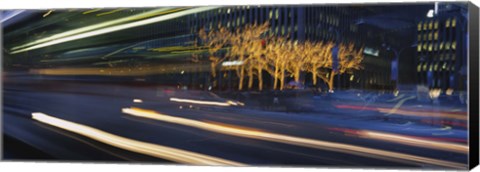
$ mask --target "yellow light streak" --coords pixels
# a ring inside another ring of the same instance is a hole
[[[198,104],[207,105],[224,106],[230,106],[233,105],[227,102],[220,102],[208,101],[204,101],[188,99],[172,98],[170,98],[170,101],[186,103]]]
[[[414,111],[410,111],[406,110],[396,109],[393,113],[395,114],[407,116],[427,117],[448,118],[449,118],[461,120],[467,120],[467,116],[465,115],[453,114],[449,113],[437,112],[428,112]],[[394,109],[384,108],[377,108],[379,112],[384,113],[392,113],[392,111]]]
[[[100,16],[112,14],[120,11],[124,10],[126,9],[121,8],[119,9],[117,9],[110,11],[98,14],[95,16]]]
[[[50,10],[44,14],[43,17],[46,17],[51,14],[54,10]]]
[[[12,54],[23,52],[40,48],[48,46],[66,42],[98,35],[140,26],[150,24],[175,18],[190,14],[210,10],[218,7],[201,7],[192,9],[189,10],[181,11],[177,13],[168,14],[156,17],[134,22],[121,25],[116,25],[118,24],[130,21],[157,15],[172,9],[170,8],[164,8],[157,10],[155,10],[128,17],[110,21],[84,27],[53,35],[49,37],[40,39],[23,45],[12,48]]]
[[[455,152],[467,154],[469,151],[469,147],[465,145],[456,144],[452,143],[448,143],[435,141],[431,141],[412,137],[395,134],[371,131],[361,131],[360,136],[364,138],[379,140],[402,144],[413,146],[422,147],[431,149],[435,149]]]
[[[87,126],[64,120],[38,112],[34,112],[32,115],[32,119],[36,120],[42,123],[50,125],[75,133],[92,139],[115,147],[134,152],[181,163],[197,165],[220,165],[241,166],[245,166],[245,164],[215,157],[179,149],[159,145],[135,140],[119,136],[94,128]]]
[[[94,9],[86,11],[81,14],[85,14],[84,15],[86,14],[93,13],[101,10],[101,8],[97,8],[99,9]]]
[[[408,100],[414,99],[417,97],[413,96],[411,96],[406,98],[405,98],[399,101],[387,114],[388,115],[396,113],[397,110],[402,106],[404,102]]]
[[[229,135],[254,139],[276,142],[293,145],[338,152],[353,154],[366,157],[381,158],[408,163],[420,164],[428,164],[459,169],[466,169],[467,165],[465,164],[441,160],[413,155],[364,147],[340,143],[331,142],[299,137],[273,133],[262,131],[245,129],[212,123],[204,122],[161,114],[155,111],[132,107],[133,108],[123,108],[122,112],[129,115],[151,119],[183,125],[209,131]]]

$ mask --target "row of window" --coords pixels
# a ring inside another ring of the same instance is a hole
[[[418,52],[427,51],[432,52],[430,51],[448,50],[456,50],[457,43],[455,42],[457,41],[449,42],[451,41],[447,41],[445,42],[443,41],[439,43],[438,42],[434,43],[419,43],[417,46],[417,50]]]
[[[422,31],[435,30],[439,28],[439,23],[438,19],[436,20],[432,20],[423,22],[419,22],[417,26],[417,30],[420,31]],[[448,18],[445,22],[445,28],[452,28],[456,27],[457,19],[454,17],[450,18]]]
[[[419,63],[417,66],[417,72],[426,72],[428,68],[428,71],[455,71],[455,65],[447,62],[439,62],[427,64],[429,63],[425,62],[423,63]]]

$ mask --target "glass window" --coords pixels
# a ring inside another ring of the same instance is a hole
[[[451,47],[454,51],[456,48],[456,41],[455,41],[451,44]]]
[[[434,71],[438,71],[438,64],[439,66],[438,61],[434,66]]]
[[[427,30],[427,23],[425,23],[427,22],[423,23],[423,30]]]
[[[276,9],[275,12],[275,19],[278,19],[279,17],[279,9]]]
[[[445,47],[446,50],[450,50],[450,42],[446,42]]]
[[[446,26],[447,28],[450,27],[450,18],[446,20],[445,28]]]
[[[417,51],[420,52],[421,52],[422,49],[421,44],[418,44],[417,47]]]
[[[440,50],[443,50],[444,46],[444,42],[442,41],[440,44],[440,48],[439,46]]]
[[[433,36],[433,33],[431,31],[428,35],[428,40],[431,41]]]
[[[431,42],[428,47],[428,51],[432,51],[433,50],[433,46]]]
[[[432,30],[433,28],[433,21],[430,21],[429,24],[429,29]]]
[[[438,25],[439,23],[437,19],[434,24],[434,29],[438,29]]]
[[[273,13],[273,11],[270,11],[269,14],[269,19],[272,19]]]
[[[427,71],[427,63],[424,63],[423,67],[423,71]]]
[[[451,22],[451,26],[454,27],[456,26],[456,18],[453,18]]]
[[[420,31],[422,30],[422,22],[419,22],[417,26],[417,30]]]
[[[423,50],[427,50],[427,43],[424,43],[423,46]]]
[[[438,40],[438,32],[437,30],[434,34],[434,40]]]
[[[420,63],[417,67],[417,72],[421,72],[421,65]]]
[[[422,41],[422,37],[420,33],[417,37],[418,42],[419,41]]]

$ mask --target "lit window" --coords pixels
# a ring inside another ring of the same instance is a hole
[[[433,21],[430,21],[429,24],[429,29],[432,30],[433,26]]]
[[[451,44],[451,47],[454,51],[456,48],[456,41],[455,41]]]
[[[434,46],[434,51],[437,51],[438,49],[438,43],[435,43]]]
[[[423,50],[427,50],[427,43],[424,43],[423,46]]]
[[[433,47],[432,43],[430,43],[428,47],[428,51],[432,51]]]
[[[456,18],[453,18],[451,22],[451,26],[454,27],[456,26]]]
[[[442,41],[440,44],[440,48],[439,46],[440,50],[443,50],[444,46],[444,42]]]
[[[431,31],[428,35],[428,40],[431,41],[432,39],[433,33]]]
[[[432,71],[433,69],[433,64],[430,64],[429,67],[429,71]]]
[[[421,72],[421,65],[420,63],[417,67],[417,72]]]
[[[444,62],[442,68],[442,70],[445,70],[447,66],[447,64],[448,63]]]
[[[427,40],[427,34],[425,34],[427,33],[423,34],[423,40]]]
[[[273,13],[273,11],[270,11],[269,14],[269,19],[272,19]]]
[[[279,17],[279,9],[276,9],[275,14],[275,19],[278,19]]]
[[[417,30],[420,31],[422,30],[422,23],[420,21],[417,26]]]
[[[450,19],[447,19],[446,22],[445,27],[448,27],[446,28],[450,27]]]
[[[437,62],[434,67],[434,71],[438,71],[438,62]]]
[[[427,71],[427,64],[426,62],[423,66],[423,71]]]
[[[437,30],[434,34],[434,40],[438,40],[438,32]]]
[[[434,29],[438,29],[438,24],[439,24],[437,19],[434,24]]]
[[[418,41],[422,41],[422,36],[419,34],[417,37]]]
[[[450,49],[450,42],[447,42],[445,45],[445,49],[448,50]]]
[[[427,30],[427,23],[423,23],[423,30]]]
[[[421,44],[418,44],[417,47],[417,51],[420,52],[421,52],[422,49]]]
[[[231,10],[232,9],[228,8],[227,13],[228,14],[230,14]]]

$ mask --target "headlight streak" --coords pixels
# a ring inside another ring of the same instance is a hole
[[[225,102],[206,101],[198,100],[188,99],[184,99],[176,98],[172,97],[171,99],[170,97],[170,101],[176,102],[187,103],[197,104],[206,105],[223,106],[232,106],[230,105],[239,106],[243,106],[245,105],[241,102],[236,102],[229,100]]]
[[[135,140],[111,134],[101,130],[72,122],[53,117],[39,112],[34,112],[32,115],[32,119],[36,120],[42,123],[50,125],[75,133],[92,139],[115,147],[134,152],[181,163],[197,165],[218,165],[241,166],[245,166],[245,164],[215,157],[169,147],[159,145]]]
[[[42,43],[69,36],[81,33],[98,29],[130,21],[135,19],[139,17],[149,16],[150,15],[163,12],[172,9],[170,8],[161,8],[163,9],[155,10],[151,11],[132,16],[114,20],[109,21],[93,25],[83,27],[64,32],[57,34],[44,38],[22,45],[14,47],[10,50],[15,50]]]
[[[406,135],[396,134],[381,132],[366,130],[359,130],[343,128],[329,128],[329,130],[343,132],[345,135],[359,137],[367,139],[372,139],[384,141],[394,143],[426,148],[430,149],[434,149],[446,151],[450,151],[460,153],[466,154],[470,151],[468,146],[459,144],[439,141],[428,140],[421,137],[411,136]]]
[[[90,37],[108,33],[136,27],[150,24],[180,17],[191,14],[211,10],[219,7],[198,7],[196,8],[190,9],[174,13],[151,18],[143,20],[114,26],[100,29],[91,31],[82,33],[79,33],[83,31],[74,31],[80,34],[74,34],[70,33],[68,34],[62,33],[62,35],[70,35],[66,37],[64,36],[56,36],[53,39],[49,37],[50,41],[43,41],[45,42],[40,44],[32,45],[38,42],[34,40],[34,43],[29,43],[29,45],[19,46],[21,47],[14,47],[17,49],[27,47],[23,49],[17,50],[12,52],[13,55],[18,53],[36,49],[62,43],[76,40]],[[30,45],[34,46],[26,47]],[[104,27],[106,26],[101,26]]]
[[[275,142],[318,149],[330,151],[333,151],[373,158],[383,158],[391,160],[421,165],[424,163],[439,166],[460,169],[466,169],[468,165],[459,163],[441,160],[413,155],[369,148],[364,147],[332,142],[311,139],[279,134],[261,131],[249,130],[236,127],[232,127],[224,125],[215,124],[177,117],[161,114],[154,111],[137,108],[131,107],[133,108],[123,108],[121,112],[134,116],[146,118],[183,125],[209,131],[229,135],[248,138]]]

